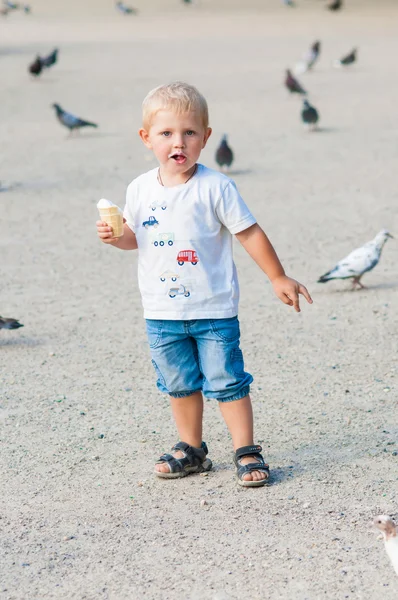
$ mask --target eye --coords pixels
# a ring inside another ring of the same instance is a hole
[[[171,132],[169,131],[165,131],[160,134],[165,137],[169,137],[171,134]]]
[[[192,130],[188,130],[186,133],[187,136],[191,136],[195,135],[195,132]]]

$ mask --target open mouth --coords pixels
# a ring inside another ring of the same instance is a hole
[[[174,160],[177,164],[184,164],[187,160],[186,156],[180,153],[176,153],[170,156],[170,158]]]

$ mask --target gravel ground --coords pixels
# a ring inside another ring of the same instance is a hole
[[[296,9],[288,10],[280,2],[203,0],[197,7],[164,0],[134,2],[142,11],[137,18],[125,19],[103,0],[61,3],[37,0],[30,16],[17,13],[1,19],[1,182],[14,188],[0,193],[1,315],[20,318],[24,329],[0,332],[0,471],[0,597],[9,600],[75,599],[218,600],[307,600],[328,599],[397,600],[398,582],[379,539],[368,523],[378,513],[396,513],[398,451],[397,400],[397,241],[388,241],[379,266],[364,278],[368,289],[352,293],[345,282],[316,285],[317,277],[385,226],[398,236],[396,174],[397,145],[396,104],[397,9],[394,4],[353,1],[341,14],[330,14],[319,1],[302,0]],[[230,438],[214,401],[205,402],[205,436],[215,468],[208,476],[194,476],[178,481],[157,480],[152,475],[154,460],[177,440],[167,398],[156,391],[136,281],[136,255],[101,246],[95,235],[96,201],[104,195],[123,206],[126,185],[134,176],[156,165],[135,134],[140,124],[140,104],[147,91],[159,83],[181,78],[196,84],[208,98],[214,133],[201,159],[213,167],[215,147],[226,130],[236,154],[233,176],[242,194],[275,245],[289,273],[308,285],[315,301],[298,316],[274,298],[269,283],[241,247],[236,246],[236,261],[240,275],[242,343],[247,369],[256,377],[252,388],[257,437],[272,468],[272,483],[264,489],[244,490],[235,485]],[[321,132],[310,134],[300,124],[300,99],[289,97],[282,84],[284,68],[297,62],[316,37],[323,43],[321,60],[312,73],[300,77],[321,114]],[[69,140],[49,107],[54,102],[101,125]],[[60,63],[33,82],[25,69],[37,52],[48,53],[55,44],[60,46]],[[358,45],[360,62],[348,70],[332,69],[331,62]]]

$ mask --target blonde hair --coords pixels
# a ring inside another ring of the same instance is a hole
[[[145,129],[149,129],[153,117],[159,110],[166,109],[173,110],[178,114],[194,110],[198,111],[201,115],[204,128],[207,129],[209,121],[208,106],[205,98],[194,86],[181,82],[173,82],[173,83],[159,86],[149,92],[145,98],[142,105],[143,113],[143,125]]]

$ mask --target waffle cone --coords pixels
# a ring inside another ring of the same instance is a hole
[[[123,216],[118,206],[113,206],[105,208],[100,208],[99,213],[102,221],[106,222],[108,226],[112,227],[114,237],[121,237],[123,234]]]

